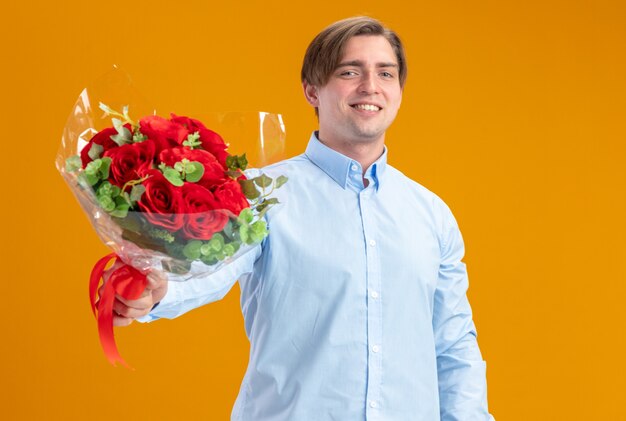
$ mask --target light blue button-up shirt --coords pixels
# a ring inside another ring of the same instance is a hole
[[[452,214],[442,200],[386,163],[386,152],[364,173],[359,163],[325,146],[313,135],[304,154],[264,169],[269,175],[286,175],[290,180],[277,193],[283,205],[267,213],[270,235],[263,244],[209,277],[181,283],[170,282],[167,296],[145,320],[175,317],[198,306],[221,299],[239,278],[244,325],[251,344],[250,361],[230,419],[248,421],[360,421],[364,420],[407,421],[486,421],[492,419],[487,410],[485,367],[476,340],[476,333],[466,292],[468,286],[462,238]]]

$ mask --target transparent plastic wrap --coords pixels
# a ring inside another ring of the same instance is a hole
[[[283,158],[285,131],[281,115],[266,113],[214,113],[203,115],[201,120],[172,114],[166,119],[147,107],[124,71],[116,67],[80,94],[64,128],[61,146],[56,159],[56,165],[101,239],[113,252],[112,256],[126,267],[126,271],[118,271],[118,276],[137,296],[146,286],[145,276],[152,270],[168,271],[170,280],[183,281],[196,277],[206,276],[248,252],[268,235],[264,215],[271,207],[279,205],[272,193],[287,181],[284,176],[270,177],[258,170],[247,170],[248,160],[260,167]],[[111,362],[123,361],[117,352],[112,337],[112,301],[116,293],[122,295],[122,289],[105,291],[98,296],[97,289],[109,255],[94,266],[90,290],[93,311],[98,318],[101,341]],[[240,152],[247,148],[247,153],[232,156],[229,143]]]

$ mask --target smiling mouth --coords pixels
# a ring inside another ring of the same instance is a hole
[[[353,104],[355,105],[351,105],[351,107],[356,109],[368,111],[380,111],[381,109],[382,108],[372,104]]]

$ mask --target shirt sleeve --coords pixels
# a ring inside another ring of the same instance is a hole
[[[147,315],[136,320],[143,322],[149,322],[162,318],[172,319],[200,306],[222,299],[240,277],[252,272],[255,262],[261,254],[261,245],[257,245],[236,259],[214,272],[205,276],[199,276],[186,281],[177,281],[176,275],[169,274],[168,290],[165,296],[157,306]]]
[[[487,421],[495,419],[488,413],[486,378],[486,364],[483,360],[477,343],[475,326],[472,319],[472,312],[466,295],[468,284],[466,267],[462,260],[464,253],[464,243],[457,224],[450,210],[444,203],[440,202],[436,214],[440,214],[440,236],[441,258],[437,287],[435,292],[433,321],[437,358],[441,421]]]

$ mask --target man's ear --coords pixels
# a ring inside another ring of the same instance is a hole
[[[305,97],[308,103],[314,107],[318,107],[319,104],[318,93],[317,87],[308,83],[308,82],[304,81],[303,84],[303,88]]]

